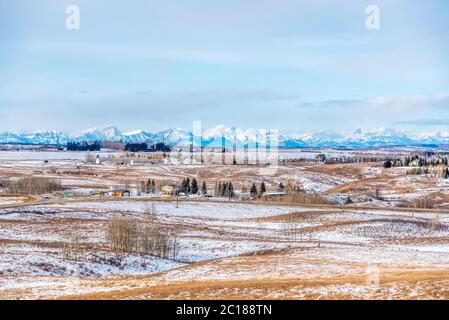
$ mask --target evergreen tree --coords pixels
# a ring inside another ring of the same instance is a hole
[[[199,190],[197,181],[194,177],[191,182],[190,191],[193,194],[198,194],[198,192]]]
[[[266,187],[264,182],[261,182],[260,188],[259,190],[259,194],[262,195],[265,193],[266,193]]]
[[[156,192],[156,187],[155,182],[156,181],[152,180],[151,185],[151,192],[154,193]]]
[[[282,193],[284,191],[285,187],[281,181],[279,185],[279,189]]]
[[[191,193],[190,192],[190,180],[188,177],[187,179],[183,179],[182,184],[181,182],[180,192],[187,194]]]
[[[216,181],[214,188],[214,196],[217,197],[219,196],[219,186],[217,182]]]
[[[228,187],[228,194],[229,198],[233,198],[235,196],[234,189],[234,188],[231,182],[229,182]]]
[[[187,178],[186,181],[186,193],[189,194],[191,193],[190,180],[190,178]]]
[[[408,157],[406,157],[404,161],[404,166],[408,167],[410,162],[410,158]]]
[[[202,193],[203,195],[207,195],[208,194],[207,191],[207,186],[205,182],[206,181],[203,181],[202,188]]]
[[[217,195],[218,197],[222,197],[222,194],[223,186],[221,182],[219,182],[218,185],[217,192],[218,190]]]
[[[223,185],[221,196],[223,197],[227,196],[228,190],[228,184],[226,181]]]
[[[350,197],[349,195],[345,201],[345,205],[351,204],[352,203],[352,199]]]
[[[257,195],[257,188],[255,183],[254,182],[250,190],[250,193],[252,197],[256,197]]]
[[[179,192],[183,193],[185,190],[185,179],[183,179],[179,188]]]

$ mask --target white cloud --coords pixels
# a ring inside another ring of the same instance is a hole
[[[327,108],[331,109],[352,108],[362,108],[375,109],[379,111],[382,109],[395,110],[413,111],[417,109],[442,108],[449,110],[449,95],[440,94],[438,95],[403,96],[382,96],[359,100],[334,100],[315,102],[306,102],[302,103],[297,107],[302,108]]]

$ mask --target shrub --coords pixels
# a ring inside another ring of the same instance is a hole
[[[63,259],[67,261],[78,261],[76,262],[83,261],[85,258],[85,252],[79,238],[76,238],[72,241],[68,243],[64,243],[62,249]]]
[[[307,204],[313,205],[317,204],[318,205],[325,205],[332,204],[332,202],[325,199],[318,195],[314,194],[310,194],[303,192],[294,192],[292,193],[287,193],[285,196],[277,198],[272,199],[268,199],[262,198],[262,201],[273,202],[277,202],[293,204],[304,204],[309,205]]]
[[[46,177],[29,177],[27,178],[23,178],[16,180],[11,180],[3,181],[2,184],[6,191],[8,193],[12,195],[22,195],[43,194],[52,192],[56,191],[60,191],[63,189],[61,185],[60,181],[50,179]]]
[[[414,208],[432,209],[436,208],[436,206],[437,204],[435,199],[433,199],[429,196],[427,196],[423,197],[414,199],[412,203]]]
[[[146,202],[144,205],[144,213],[145,215],[150,221],[154,221],[155,220],[157,216],[157,212],[155,204],[153,203]]]
[[[417,167],[409,170],[407,170],[406,174],[409,175],[421,175],[430,173],[428,168]]]
[[[123,253],[138,253],[147,254],[167,259],[176,259],[178,249],[177,244],[177,239],[169,233],[162,229],[160,225],[140,226],[138,223],[127,220],[111,221],[107,231],[107,238],[113,251]]]

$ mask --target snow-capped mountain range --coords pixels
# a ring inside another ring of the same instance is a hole
[[[374,131],[364,131],[360,129],[348,134],[344,134],[325,131],[301,134],[287,134],[279,133],[276,138],[273,131],[268,133],[251,129],[246,130],[220,125],[204,131],[201,138],[197,136],[193,137],[195,144],[201,143],[205,146],[221,146],[223,136],[227,145],[233,145],[235,136],[235,144],[240,147],[246,144],[253,146],[258,142],[260,146],[266,145],[267,135],[269,136],[270,145],[274,146],[278,141],[278,146],[284,148],[366,148],[400,146],[408,146],[449,145],[449,132],[420,133],[412,135],[389,129],[382,129]],[[185,145],[189,143],[192,135],[189,131],[181,129],[170,129],[154,133],[142,130],[123,132],[114,126],[107,126],[94,128],[74,133],[64,133],[60,131],[43,131],[35,133],[22,133],[0,132],[0,144],[34,144],[41,145],[45,144],[58,145],[63,145],[70,141],[109,141],[163,143],[173,146],[180,145]]]

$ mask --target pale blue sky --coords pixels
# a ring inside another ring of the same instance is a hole
[[[383,127],[422,131],[445,130],[449,124],[449,2],[442,0],[390,0],[380,1],[316,0],[312,1],[272,0],[175,0],[159,1],[137,0],[124,1],[88,0],[0,0],[0,131],[12,130],[59,129],[68,131],[109,124],[117,125],[124,130],[139,128],[152,131],[173,127],[190,128],[192,120],[202,120],[205,128],[222,123],[247,128],[275,128],[300,132],[322,130],[345,131]],[[81,15],[81,28],[77,31],[68,31],[65,26],[65,7],[70,4],[79,5]],[[371,32],[365,28],[365,7],[370,4],[379,5],[381,30]]]

